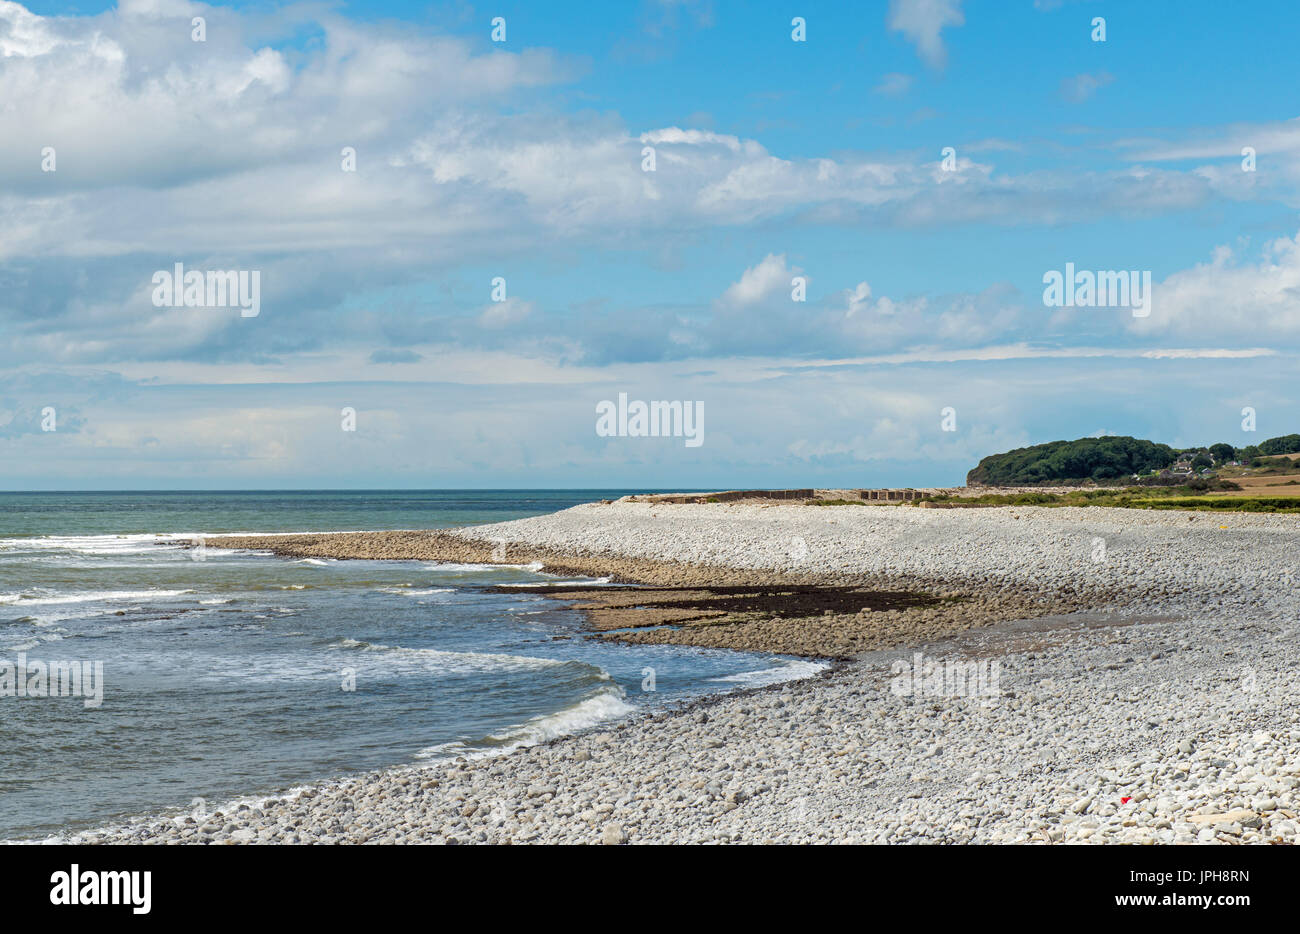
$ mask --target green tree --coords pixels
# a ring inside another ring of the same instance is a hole
[[[1233,460],[1236,454],[1235,449],[1232,445],[1225,443],[1217,443],[1210,446],[1209,452],[1216,462],[1221,463]]]
[[[1300,434],[1290,434],[1269,439],[1259,444],[1259,454],[1264,455],[1272,455],[1300,453]]]
[[[1107,436],[1066,441],[1056,441],[986,457],[968,475],[967,484],[1001,486],[1028,485],[1089,479],[1106,480],[1116,479],[1166,467],[1175,459],[1175,451],[1168,446],[1126,436]]]

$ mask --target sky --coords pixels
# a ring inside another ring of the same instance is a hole
[[[681,488],[955,486],[982,456],[1030,444],[1106,434],[1135,435],[1181,447],[1225,441],[1240,446],[1300,429],[1300,126],[1292,66],[1300,9],[1291,3],[879,0],[851,4],[644,0],[621,3],[183,3],[0,3],[0,489]],[[619,399],[691,403],[702,415],[698,440],[598,433],[598,406]],[[159,301],[156,276],[182,271],[243,271],[261,284],[258,310]],[[1148,306],[1048,303],[1045,281],[1067,270],[1150,278]]]

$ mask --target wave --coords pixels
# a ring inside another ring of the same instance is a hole
[[[83,619],[95,613],[78,612],[64,613],[53,612],[36,615],[26,615],[3,621],[4,625],[28,625],[38,628],[49,627],[61,622],[78,619]]]
[[[812,677],[829,667],[829,663],[804,660],[794,660],[777,667],[746,672],[709,679],[712,682],[736,683],[745,687],[755,687],[775,684]]]
[[[488,737],[494,740],[502,740],[512,746],[534,745],[596,725],[634,712],[636,708],[624,699],[624,693],[621,688],[611,688],[554,714],[534,717],[523,725],[501,736]]]
[[[608,577],[594,578],[566,579],[559,578],[549,579],[539,582],[506,583],[499,586],[506,587],[532,587],[539,586],[570,587],[601,586],[610,584],[612,580]]]
[[[540,571],[543,566],[542,562],[533,562],[526,564],[500,564],[484,563],[434,562],[424,565],[428,569],[441,572],[465,573],[498,571],[503,570],[520,570],[534,572]]]
[[[0,539],[0,552],[9,555],[27,553],[31,556],[24,560],[43,562],[55,556],[64,560],[71,558],[141,555],[190,557],[188,551],[179,547],[202,543],[207,558],[239,554],[239,550],[221,547],[209,541],[206,533],[193,532],[189,533],[155,533],[101,534],[66,536],[51,535]],[[95,565],[99,567],[136,567],[148,565],[129,563],[117,565]],[[49,551],[56,555],[42,555]]]
[[[636,708],[622,700],[621,691],[607,690],[553,714],[536,717],[500,735],[486,738],[498,745],[488,748],[472,748],[460,742],[445,743],[419,751],[414,758],[432,764],[461,755],[474,759],[506,754],[515,749],[573,733],[634,712]],[[180,824],[192,818],[201,823],[214,813],[231,814],[246,806],[255,809],[266,809],[272,802],[292,802],[305,792],[337,788],[354,779],[344,778],[295,785],[283,791],[266,794],[248,794],[211,801],[195,797],[188,808],[169,808],[162,814],[128,819],[115,827],[145,827],[162,817]],[[47,845],[80,842],[85,831],[68,830],[35,840],[17,839],[0,841],[5,844],[30,845]],[[384,771],[390,774],[405,772],[410,766],[393,765]],[[90,834],[114,827],[109,825]]]
[[[51,605],[96,602],[109,602],[136,601],[178,596],[197,593],[195,590],[181,590],[117,591],[100,591],[54,596],[26,593],[0,594],[0,605],[22,606]]]
[[[455,588],[410,589],[398,588],[380,588],[378,592],[401,595],[412,596],[425,596],[444,593],[455,593]]]
[[[568,660],[490,653],[448,651],[429,648],[410,648],[372,643],[345,637],[331,644],[331,648],[367,652],[382,653],[387,657],[408,661],[416,661],[425,666],[449,673],[463,673],[514,670],[532,670],[570,665],[580,665],[597,673],[594,678],[604,675],[608,677],[602,669],[586,663]]]
[[[0,539],[0,551],[69,551],[87,554],[125,554],[151,551],[159,549],[157,534],[115,534],[72,536],[48,536]]]
[[[537,745],[559,737],[572,734],[633,713],[637,708],[626,701],[624,691],[615,685],[553,714],[540,715],[501,733],[488,735],[478,744],[470,745],[460,741],[440,744],[417,752],[416,759],[439,760],[462,755],[468,758],[478,758],[506,754],[521,747]]]
[[[8,646],[8,651],[15,652],[28,652],[46,644],[64,640],[65,636],[58,632],[50,631],[38,637],[28,639],[28,640]]]

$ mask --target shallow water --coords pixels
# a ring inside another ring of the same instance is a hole
[[[805,660],[682,647],[620,645],[586,639],[576,610],[538,595],[488,592],[494,586],[556,580],[531,568],[286,558],[217,549],[186,550],[164,542],[224,531],[257,532],[432,527],[511,519],[623,494],[618,491],[329,493],[0,494],[0,694],[5,669],[77,661],[89,671],[102,664],[102,704],[84,682],[81,696],[0,696],[0,838],[37,837],[145,812],[196,807],[372,768],[505,749],[605,722],[646,706],[809,673]]]

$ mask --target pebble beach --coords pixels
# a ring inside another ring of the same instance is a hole
[[[584,505],[545,516],[445,533],[372,533],[232,539],[208,544],[323,556],[531,561],[643,584],[699,585],[706,581],[799,581],[933,595],[944,604],[781,621],[748,620],[724,625],[654,629],[657,638],[750,649],[760,646],[831,660],[806,680],[721,695],[498,756],[379,771],[197,815],[151,817],[71,837],[71,842],[142,843],[1224,843],[1295,843],[1300,832],[1300,670],[1293,582],[1300,528],[1293,516],[1083,508],[920,509],[908,506],[806,506],[790,504],[665,504],[622,501]],[[980,666],[995,676],[977,692],[899,676],[905,664]]]

